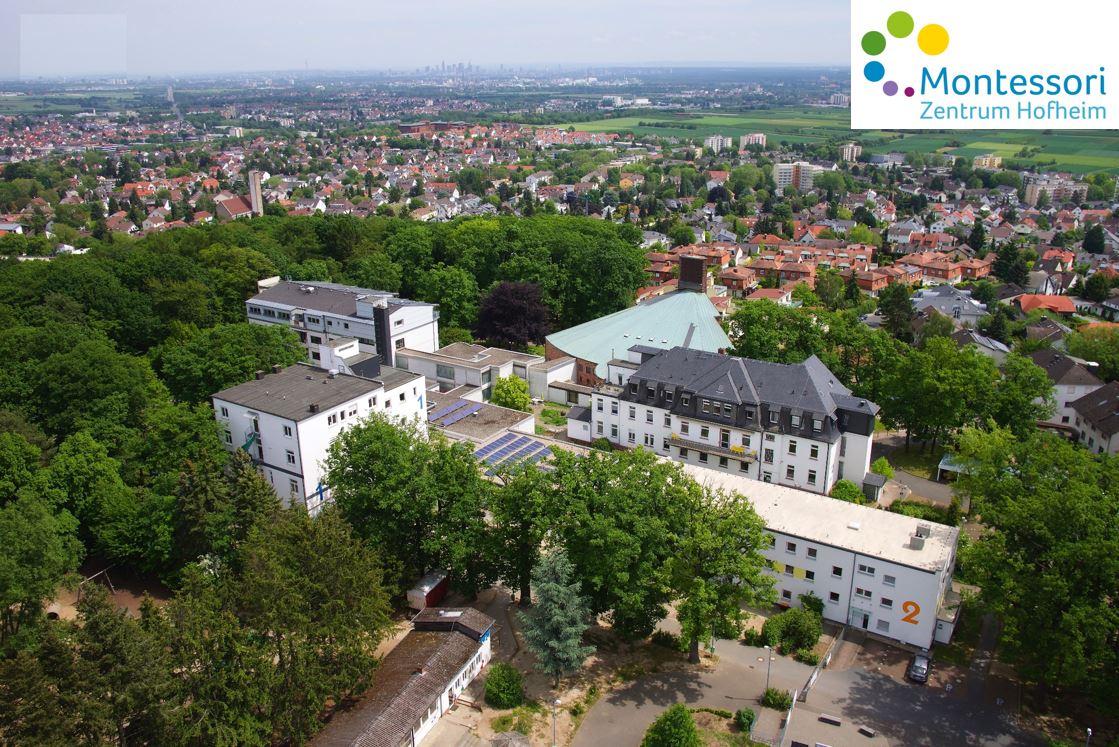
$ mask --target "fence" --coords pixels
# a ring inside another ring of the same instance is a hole
[[[832,658],[838,647],[842,642],[849,627],[845,625],[840,630],[817,665],[812,671],[806,683],[799,693],[798,697],[801,702],[806,702],[808,693],[818,678],[821,671],[829,665]]]

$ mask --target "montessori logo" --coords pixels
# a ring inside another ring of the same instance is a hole
[[[917,34],[917,45],[920,51],[931,57],[938,56],[947,50],[949,43],[949,34],[942,25],[933,23],[923,26]],[[892,39],[903,40],[911,36],[916,26],[914,19],[907,11],[896,11],[887,18],[886,29]],[[866,55],[875,58],[883,54],[886,50],[888,41],[886,35],[877,29],[866,32],[861,39],[861,49]],[[868,82],[877,83],[887,78],[887,72],[882,62],[876,59],[872,59],[863,66],[863,74]],[[899,83],[892,79],[887,79],[882,83],[881,90],[887,97],[895,96],[899,91]],[[910,98],[915,95],[916,89],[908,84],[904,89],[904,95]]]

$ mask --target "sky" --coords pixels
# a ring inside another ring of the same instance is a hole
[[[523,0],[393,0],[240,0],[236,2],[161,0],[0,0],[0,53],[0,77],[74,76],[122,73],[128,76],[279,70],[409,70],[442,63],[471,62],[476,65],[638,65],[648,63],[770,65],[846,65],[848,61],[850,10],[846,0],[568,0],[556,3],[534,3]]]

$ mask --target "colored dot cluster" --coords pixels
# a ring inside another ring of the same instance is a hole
[[[948,48],[949,36],[945,28],[937,24],[928,24],[921,28],[917,36],[918,47],[927,55],[934,56],[941,54]],[[902,39],[911,35],[915,27],[914,20],[908,12],[898,11],[889,16],[886,29],[893,38]],[[861,48],[868,55],[873,57],[881,54],[885,51],[887,44],[887,37],[879,31],[869,31],[862,37]],[[885,79],[886,72],[882,63],[877,60],[871,60],[864,67],[864,77],[873,84]],[[888,80],[882,84],[882,91],[888,96],[894,96],[900,91],[896,81]],[[906,87],[903,93],[909,98],[915,95],[915,90],[911,87]]]

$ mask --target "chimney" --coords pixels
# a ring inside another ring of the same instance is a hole
[[[333,368],[328,371],[328,378],[331,379],[337,378],[338,370]]]
[[[309,412],[313,414],[319,412],[319,404],[315,403],[313,403],[309,405]]]
[[[265,372],[262,370],[259,370],[255,371],[255,379],[257,380],[261,380],[265,377]]]
[[[282,366],[278,364],[273,364],[271,368],[272,373],[277,374],[281,372],[282,370]]]
[[[707,276],[705,259],[702,257],[683,254],[680,258],[680,268],[678,286],[680,290],[698,291],[702,293],[706,292]]]

